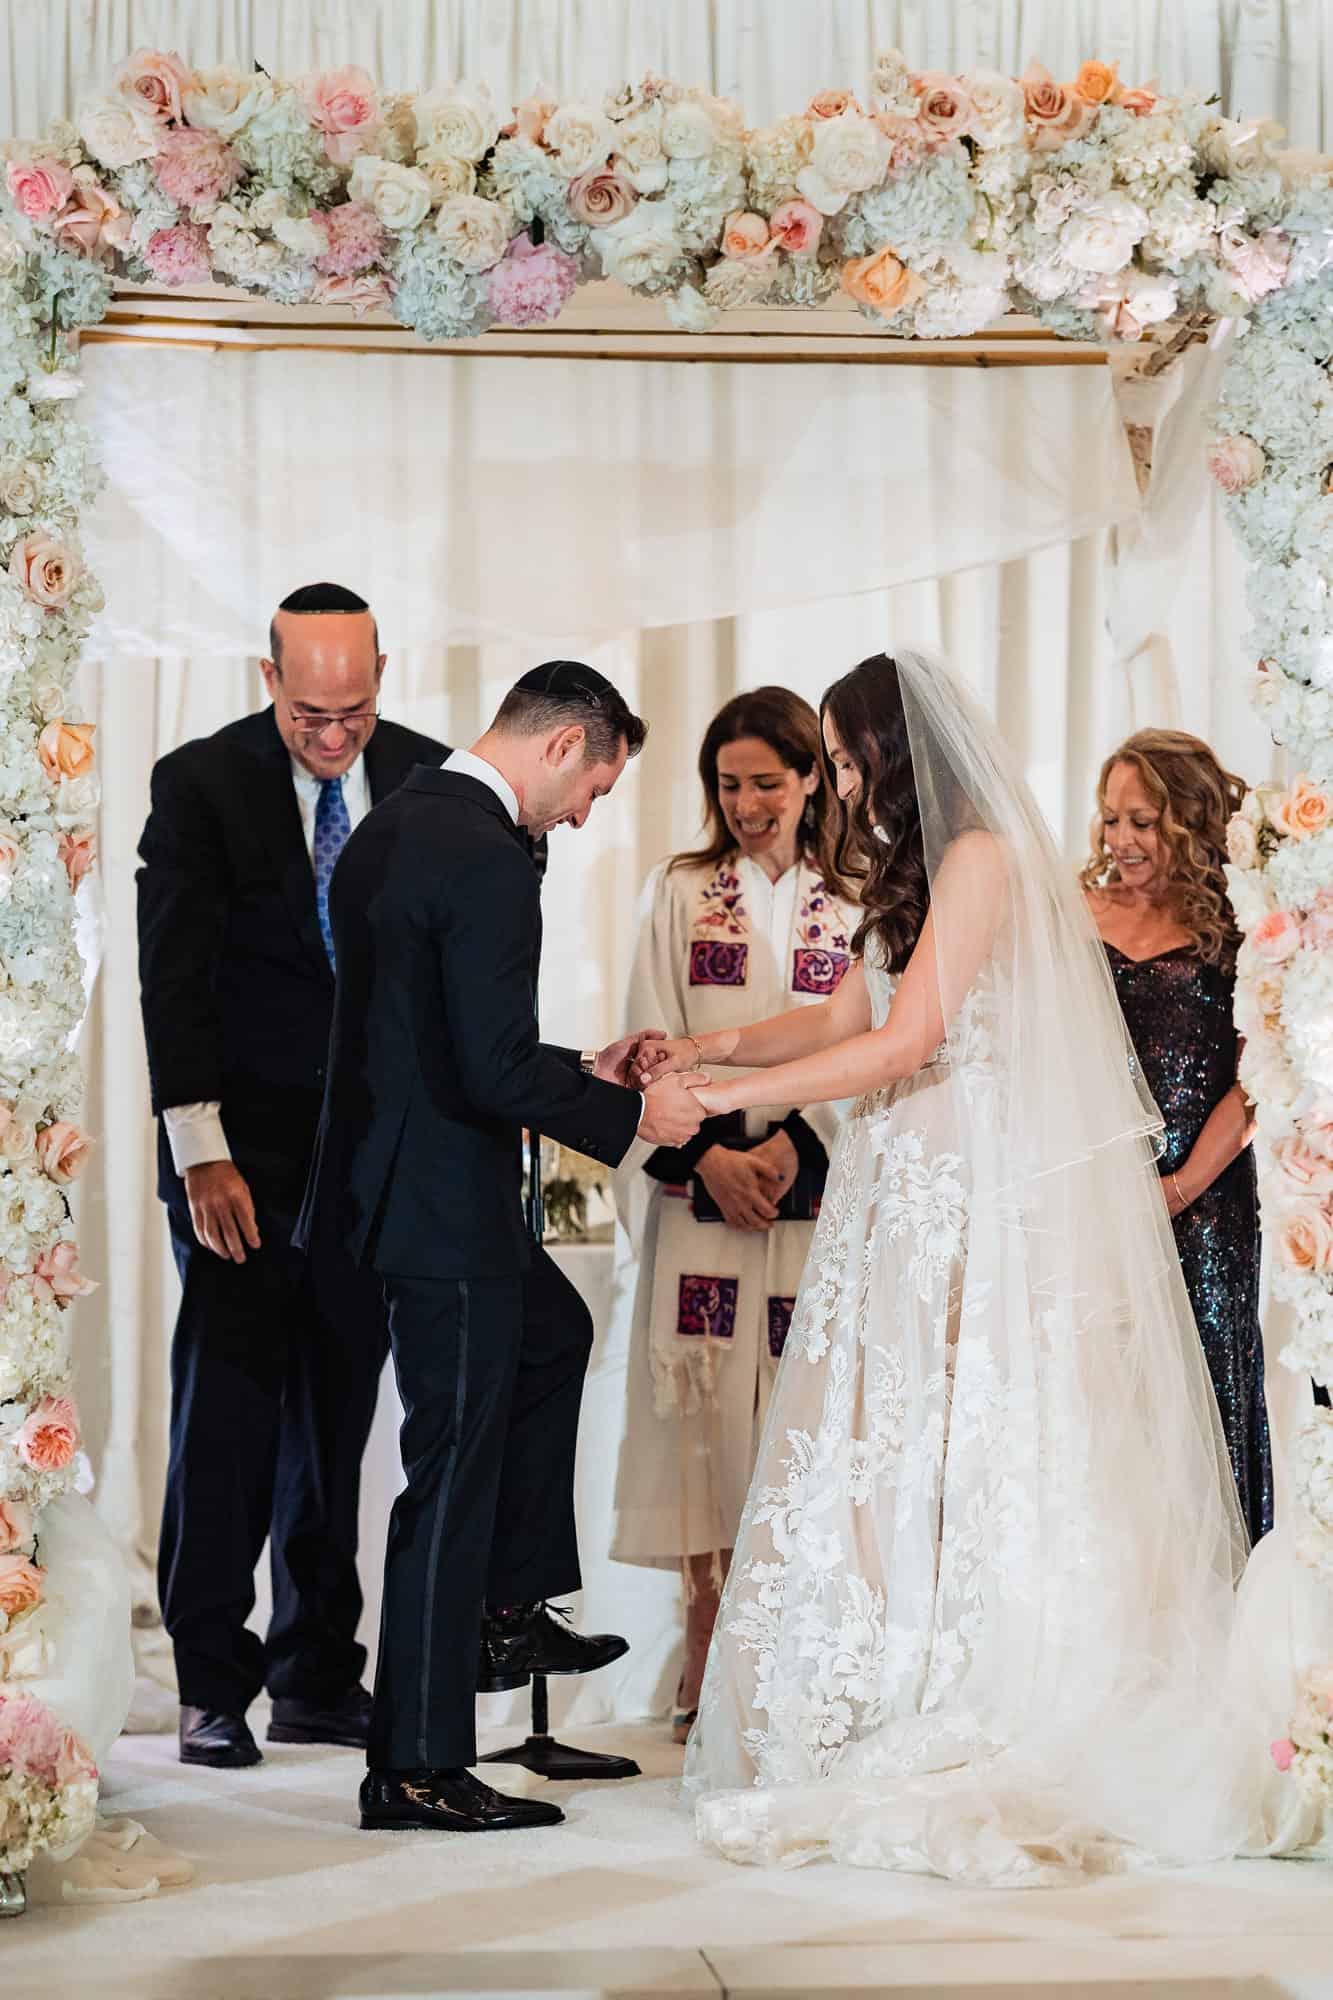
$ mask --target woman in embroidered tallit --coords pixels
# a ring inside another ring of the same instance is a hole
[[[628,1419],[617,1484],[616,1560],[684,1569],[688,1636],[672,1731],[683,1742],[691,1723],[716,1610],[836,1133],[839,1108],[824,1103],[809,1112],[788,1104],[751,1116],[709,1119],[691,1146],[673,1152],[636,1143],[617,1173],[617,1202],[639,1257],[629,1368]],[[839,808],[824,777],[817,715],[790,690],[768,687],[729,700],[707,728],[698,760],[705,801],[706,844],[658,866],[644,888],[627,1011],[684,1038],[738,1025],[766,1012],[828,999],[847,970],[856,910],[833,859]]]

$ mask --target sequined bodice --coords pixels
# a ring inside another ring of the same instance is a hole
[[[1106,949],[1124,1016],[1149,1088],[1165,1120],[1166,1153],[1160,1163],[1163,1171],[1174,1171],[1188,1155],[1210,1113],[1236,1080],[1237,1037],[1232,1018],[1234,976],[1206,963],[1188,945],[1136,962],[1108,943]]]

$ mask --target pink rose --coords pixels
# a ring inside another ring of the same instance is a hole
[[[1293,1268],[1312,1274],[1321,1274],[1333,1271],[1333,1222],[1326,1207],[1313,1201],[1305,1201],[1293,1206],[1282,1223],[1279,1233],[1279,1243],[1282,1255]]]
[[[1325,830],[1333,809],[1328,796],[1304,777],[1298,777],[1287,794],[1277,805],[1272,814],[1273,824],[1290,838],[1300,840]]]
[[[1248,934],[1248,941],[1255,955],[1265,964],[1275,965],[1283,963],[1296,954],[1301,944],[1301,927],[1299,922],[1289,911],[1277,910],[1266,913]]]
[[[724,256],[736,259],[747,259],[763,254],[770,246],[769,222],[762,216],[752,212],[738,211],[728,216],[724,224],[721,246]]]
[[[350,308],[359,319],[368,311],[389,307],[392,295],[387,277],[380,273],[363,272],[352,275],[320,277],[316,282],[312,296],[314,303]]]
[[[207,230],[200,224],[186,223],[155,231],[149,239],[144,252],[145,261],[158,281],[171,286],[209,283],[212,273],[211,252]]]
[[[15,1447],[20,1460],[36,1470],[46,1472],[62,1470],[71,1463],[80,1445],[80,1435],[77,1417],[73,1403],[67,1399],[48,1396],[31,1412],[16,1436]]]
[[[302,96],[313,127],[324,135],[324,149],[330,161],[347,166],[357,154],[365,150],[380,120],[380,110],[376,87],[371,77],[360,67],[347,66],[308,77],[302,85]]]
[[[385,231],[372,209],[364,203],[349,201],[314,218],[323,226],[329,247],[316,261],[316,268],[324,277],[345,278],[360,274],[378,260],[384,249]]]
[[[519,327],[537,324],[557,317],[577,285],[577,262],[549,241],[536,247],[525,233],[512,240],[503,259],[488,272],[486,280],[489,302],[500,323]]]
[[[0,1690],[0,1768],[8,1766],[23,1776],[30,1776],[48,1784],[55,1784],[63,1732],[55,1718],[42,1702],[32,1696]]]
[[[66,778],[80,778],[92,770],[95,760],[93,741],[96,725],[68,724],[58,719],[46,725],[38,737],[38,751],[46,774],[54,783]]]
[[[938,147],[962,136],[969,128],[974,116],[974,108],[970,97],[958,79],[940,71],[927,71],[911,77],[912,88],[918,95],[917,119],[931,144]]]
[[[1288,1771],[1297,1753],[1295,1743],[1289,1738],[1273,1742],[1270,1747],[1272,1759],[1277,1769],[1284,1773]]]
[[[1069,86],[1058,83],[1042,65],[1033,62],[1020,80],[1024,93],[1029,145],[1038,152],[1053,152],[1080,136],[1093,121],[1094,109],[1078,97]]]
[[[34,1533],[34,1519],[32,1511],[26,1504],[10,1499],[0,1498],[0,1552],[7,1553],[32,1545]]]
[[[1279,231],[1268,231],[1261,237],[1252,237],[1234,223],[1221,230],[1218,240],[1220,260],[1233,278],[1239,291],[1248,302],[1253,303],[1281,288],[1285,281],[1290,260],[1290,244],[1288,238]]]
[[[840,117],[849,111],[860,114],[861,108],[853,93],[845,89],[827,89],[815,94],[809,102],[805,116],[815,120],[828,120]]]
[[[34,1263],[31,1281],[34,1292],[39,1298],[63,1303],[74,1298],[88,1296],[97,1289],[96,1283],[85,1276],[78,1269],[78,1247],[71,1241],[61,1241],[40,1253]]]
[[[17,161],[9,162],[6,172],[10,196],[19,212],[33,222],[48,221],[62,208],[73,192],[74,180],[72,172],[61,162],[55,160]]]
[[[61,1186],[69,1185],[81,1175],[87,1163],[92,1144],[91,1140],[74,1125],[66,1121],[56,1121],[38,1133],[36,1143],[38,1161],[47,1176]]]
[[[781,204],[774,212],[768,224],[773,242],[792,255],[812,254],[817,250],[825,219],[810,203],[795,199]]]
[[[23,1555],[16,1553],[0,1553],[0,1614],[11,1622],[37,1607],[43,1596],[44,1571]]]
[[[599,168],[579,176],[570,182],[567,197],[569,211],[577,221],[593,228],[605,228],[623,219],[637,204],[639,194],[631,184],[610,168]]]
[[[84,573],[84,566],[73,550],[55,534],[45,530],[35,530],[16,543],[11,556],[9,574],[29,598],[47,611],[60,610],[70,601]]]
[[[124,64],[117,78],[117,88],[133,101],[137,109],[159,125],[179,124],[182,119],[182,101],[185,93],[197,87],[197,80],[177,54],[140,49]]]
[[[243,172],[239,157],[223,138],[213,132],[186,128],[167,133],[156,160],[156,173],[163,192],[183,207],[190,209],[213,206],[233,189]]]
[[[887,170],[890,176],[904,173],[919,165],[934,149],[925,131],[916,118],[909,118],[895,112],[879,111],[874,114],[874,121],[890,143],[890,155]]]
[[[1274,1159],[1289,1192],[1299,1195],[1333,1193],[1333,1160],[1314,1150],[1300,1137],[1290,1137],[1279,1142],[1274,1149]]]
[[[102,258],[128,243],[133,221],[121,206],[97,181],[91,169],[81,167],[75,171],[75,183],[70,199],[54,220],[53,232],[63,248],[91,258]]]
[[[1261,478],[1266,466],[1265,454],[1256,441],[1244,434],[1227,436],[1216,441],[1207,455],[1208,470],[1221,489],[1229,495],[1248,489]]]
[[[1118,85],[1113,93],[1111,101],[1119,107],[1136,116],[1146,116],[1151,114],[1157,102],[1158,94],[1152,85],[1128,88]]]

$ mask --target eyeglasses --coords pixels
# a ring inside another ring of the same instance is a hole
[[[368,710],[338,715],[326,714],[301,714],[291,713],[291,725],[297,733],[304,736],[321,736],[333,727],[340,727],[353,733],[377,721],[379,717],[378,707]]]

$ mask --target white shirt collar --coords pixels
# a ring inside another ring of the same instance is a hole
[[[502,803],[512,821],[517,825],[519,817],[519,802],[512,788],[503,776],[493,765],[466,749],[456,749],[445,761],[442,768],[472,778],[488,787]]]
[[[294,757],[290,759],[294,783],[299,791],[312,801],[316,800],[324,781],[320,779]],[[360,753],[342,777],[345,797],[349,795],[361,781],[364,762],[364,753]]]

